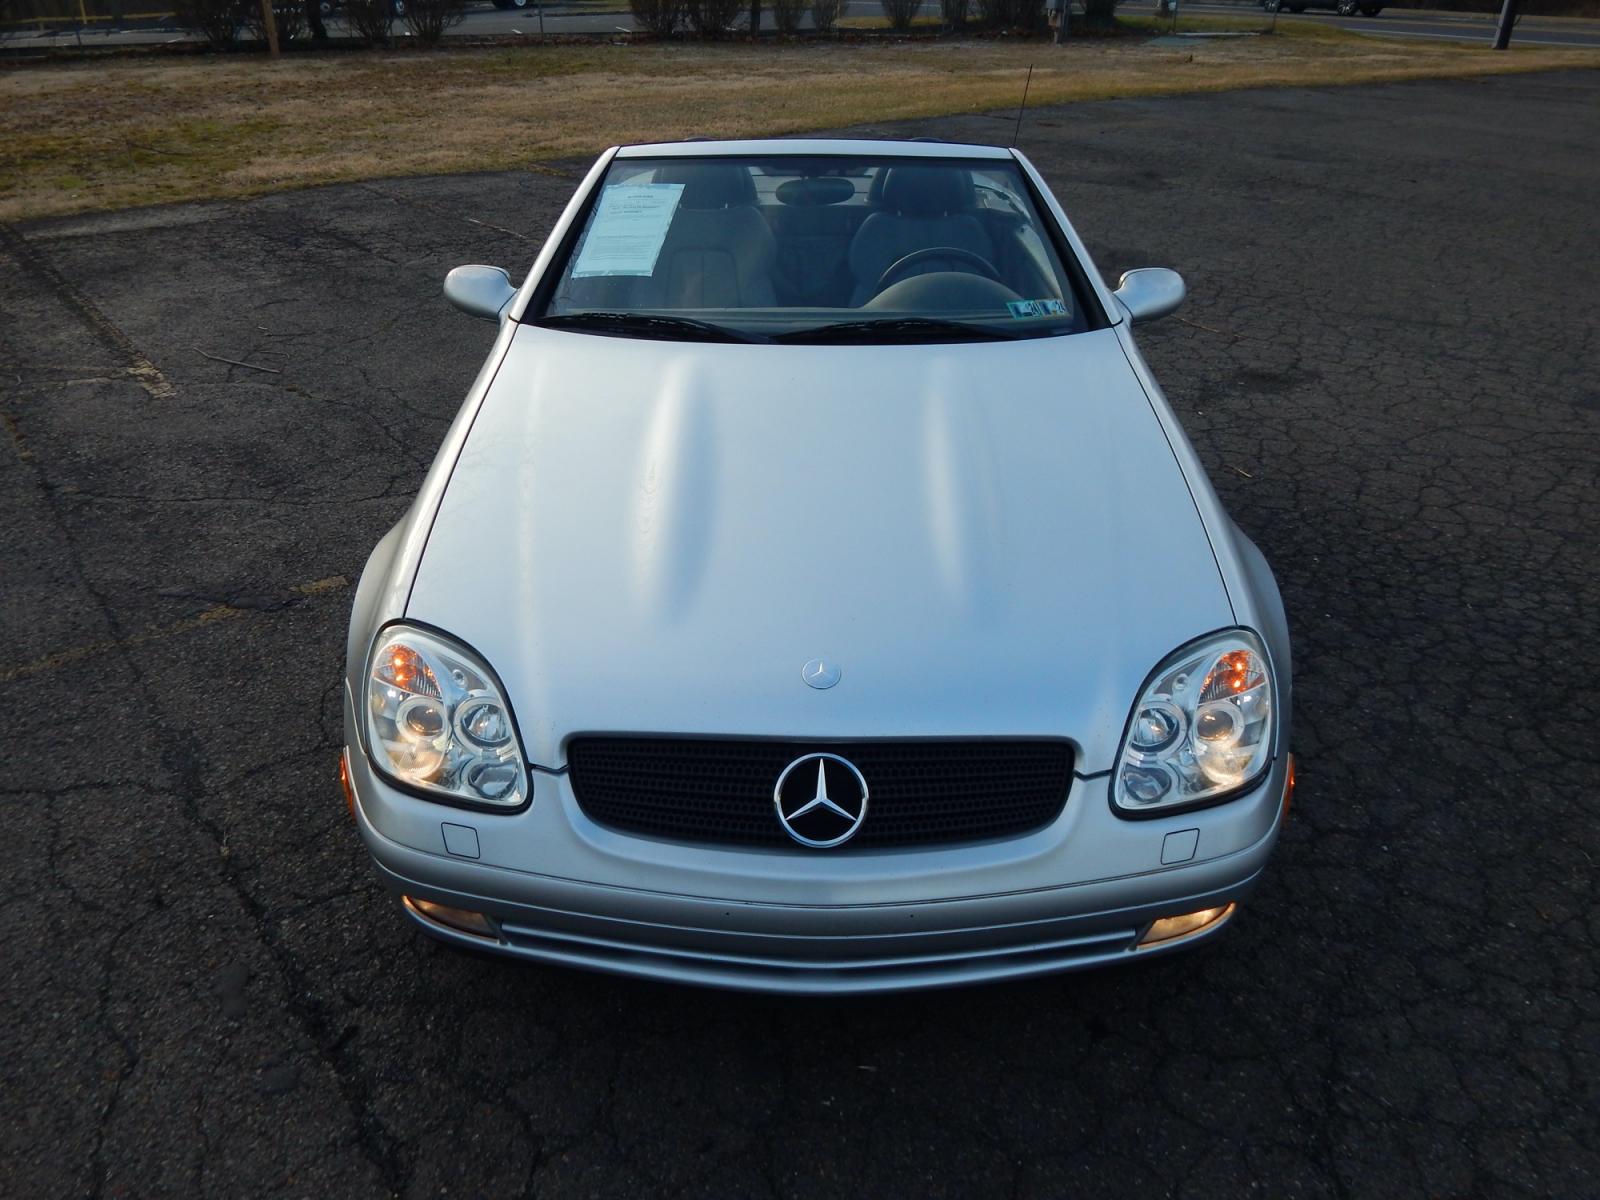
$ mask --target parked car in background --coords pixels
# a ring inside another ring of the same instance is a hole
[[[1385,7],[1383,2],[1373,3],[1357,0],[1260,0],[1261,5],[1267,12],[1274,13],[1283,10],[1298,14],[1309,9],[1330,9],[1343,16],[1356,16],[1377,17]]]

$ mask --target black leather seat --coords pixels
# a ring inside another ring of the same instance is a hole
[[[970,172],[960,168],[904,164],[886,169],[881,194],[881,210],[868,217],[856,234],[849,249],[849,265],[856,282],[851,304],[858,307],[877,294],[877,281],[890,265],[914,251],[940,246],[966,250],[993,262],[994,247],[988,234],[973,212],[976,206]],[[939,262],[930,259],[926,270],[940,270]]]

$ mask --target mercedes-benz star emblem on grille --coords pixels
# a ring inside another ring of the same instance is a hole
[[[774,790],[774,801],[778,818],[786,832],[796,841],[812,848],[826,848],[839,845],[848,840],[858,831],[866,815],[868,794],[867,784],[861,772],[849,761],[835,754],[815,753],[796,759],[780,774]]]
[[[817,689],[828,689],[838,683],[841,675],[841,669],[837,663],[821,658],[815,658],[805,663],[802,669],[802,679],[810,686]]]

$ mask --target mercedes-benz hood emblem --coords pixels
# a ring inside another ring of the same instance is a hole
[[[805,683],[816,689],[829,689],[839,682],[842,670],[837,663],[823,658],[815,658],[806,662],[802,669],[802,678]]]

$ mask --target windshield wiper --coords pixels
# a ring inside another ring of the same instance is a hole
[[[839,322],[808,329],[797,330],[777,336],[773,340],[784,343],[799,344],[979,341],[1014,340],[1018,335],[982,325],[950,320],[919,317],[906,317]]]
[[[696,319],[639,313],[598,311],[586,311],[544,317],[533,323],[543,328],[584,330],[605,334],[669,340],[740,343],[764,342],[768,339]]]

